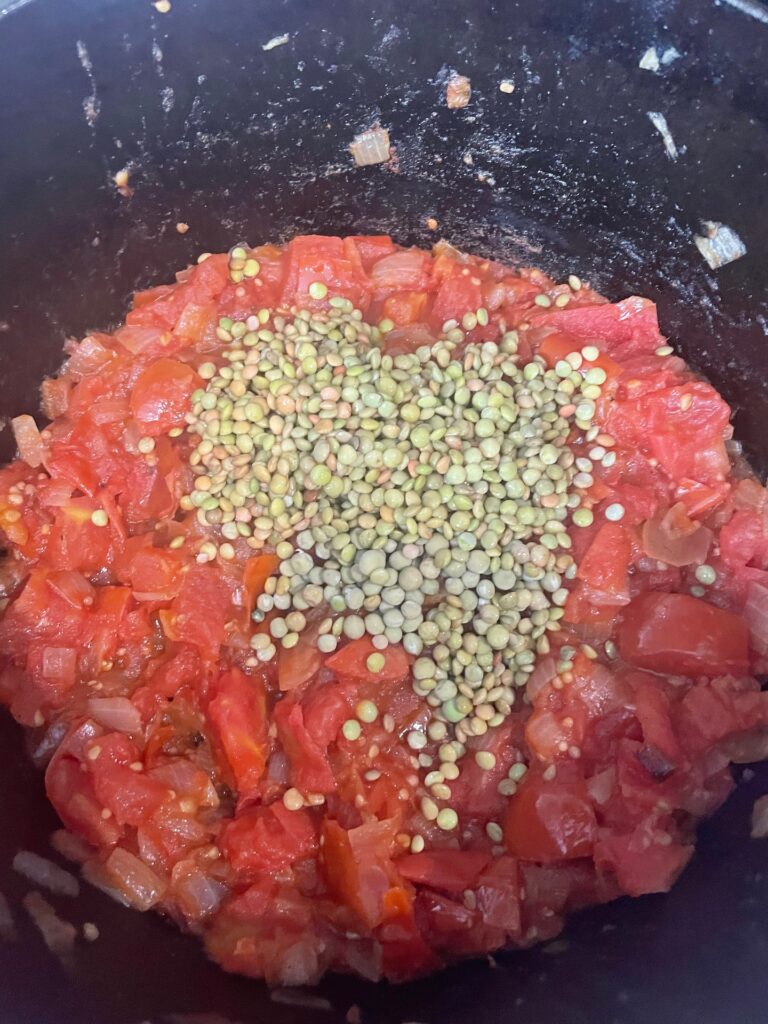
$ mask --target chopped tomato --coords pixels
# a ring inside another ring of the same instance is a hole
[[[585,857],[591,854],[596,833],[595,815],[583,783],[571,783],[560,781],[546,782],[540,774],[532,773],[524,778],[515,795],[511,797],[504,825],[504,837],[507,848],[513,855],[524,859],[544,862]]]
[[[377,652],[369,636],[357,640],[351,641],[327,658],[325,664],[341,678],[361,681],[371,679],[384,683],[392,683],[406,678],[409,672],[410,660],[403,648],[396,646],[387,647],[383,652]],[[384,666],[374,673],[367,665],[368,658],[374,653],[381,653],[384,659]]]
[[[225,639],[225,627],[232,614],[232,594],[230,588],[215,568],[202,565],[189,567],[184,576],[178,596],[172,602],[169,613],[162,620],[167,625],[173,639],[185,641],[197,645],[207,657],[216,658]]]
[[[321,849],[321,861],[326,881],[333,894],[351,908],[368,927],[377,927],[386,917],[386,897],[396,885],[396,874],[391,859],[391,851],[394,834],[393,823],[386,821],[371,822],[349,830],[343,829],[336,821],[326,820],[323,825],[323,843]]]
[[[267,730],[268,726],[264,681],[257,677],[247,677],[235,668],[220,677],[216,689],[216,694],[208,707],[208,715],[215,727],[233,773],[238,790],[242,799],[255,791],[264,773],[269,749]]]
[[[319,236],[295,236],[287,247],[281,294],[282,301],[287,304],[298,300],[303,304],[312,304],[316,301],[309,298],[309,287],[315,282],[326,284],[329,296],[337,295],[350,299],[356,306],[365,309],[369,298],[371,285],[363,268],[359,252],[353,240]]]
[[[645,593],[634,599],[623,613],[617,636],[621,656],[631,664],[657,672],[710,676],[730,672],[746,672],[749,666],[748,629],[743,619],[696,598],[683,594]]]
[[[289,698],[285,698],[275,706],[274,715],[279,737],[290,762],[292,783],[303,793],[330,793],[336,788],[336,781],[325,750],[309,732],[306,726],[302,707]]]
[[[692,856],[693,850],[692,846],[668,842],[668,836],[666,832],[641,827],[629,835],[608,834],[598,840],[595,849],[595,860],[601,868],[614,870],[622,890],[634,896],[657,892],[667,892]]]
[[[377,293],[407,292],[425,292],[430,285],[431,267],[431,259],[428,253],[416,249],[398,251],[379,260],[372,266],[370,274],[372,284]]]
[[[303,809],[289,810],[279,801],[266,807],[260,807],[247,811],[227,824],[222,834],[221,841],[223,850],[234,870],[241,876],[257,878],[261,873],[274,873],[289,867],[299,860],[312,854],[317,846],[317,834],[309,812]]]
[[[432,851],[405,855],[396,861],[398,871],[412,882],[416,882],[449,892],[462,893],[473,885],[490,860],[489,854],[476,850],[444,850],[436,849]]]
[[[576,577],[584,583],[584,595],[590,604],[600,606],[619,606],[627,604],[629,600],[629,585],[628,572],[632,551],[630,538],[626,528],[620,524],[608,522],[602,525],[595,536],[591,545],[580,561]]]
[[[169,358],[161,358],[150,364],[142,373],[136,382],[131,397],[131,411],[144,434],[154,437],[164,433],[175,427],[183,427],[191,393],[202,384],[201,379],[190,366]]]
[[[249,558],[244,568],[244,583],[248,599],[248,608],[249,614],[254,610],[257,598],[264,592],[264,587],[267,579],[275,573],[281,563],[277,555],[270,553],[266,553]]]
[[[383,303],[383,316],[391,320],[397,327],[401,327],[418,322],[423,319],[427,298],[426,292],[404,292],[393,293]]]
[[[587,344],[574,335],[555,331],[546,335],[537,352],[547,363],[551,367],[571,354],[580,352]],[[586,362],[582,364],[582,373],[593,367],[602,369],[609,380],[620,376],[622,370],[621,365],[604,352],[600,351],[596,359]]]
[[[602,341],[609,355],[616,359],[638,352],[649,352],[664,344],[664,340],[659,331],[655,305],[646,299],[633,296],[615,304],[607,303],[573,306],[563,309],[545,310],[535,318],[537,325],[549,325],[583,339],[585,344],[591,341]]]

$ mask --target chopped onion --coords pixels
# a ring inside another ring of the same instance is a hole
[[[30,466],[35,468],[41,465],[43,460],[43,445],[40,432],[33,417],[27,414],[23,414],[12,419],[11,424],[20,458]]]
[[[41,504],[47,507],[61,508],[67,505],[71,502],[73,490],[72,486],[65,481],[55,480],[51,479],[42,484],[38,488],[37,493]]]
[[[93,604],[95,590],[92,584],[80,573],[66,570],[49,574],[46,582],[50,589],[61,597],[74,608],[81,609]]]
[[[30,851],[21,851],[13,858],[13,867],[16,872],[22,875],[34,884],[45,887],[55,894],[75,897],[79,895],[80,889],[78,880],[69,872],[49,860]]]
[[[612,766],[589,778],[586,783],[587,789],[591,799],[596,803],[600,805],[606,804],[613,792],[616,779],[616,769]]]
[[[711,221],[703,221],[702,226],[705,234],[694,236],[694,242],[697,248],[711,269],[717,269],[744,256],[747,250],[741,238],[732,228],[719,222]]]
[[[164,333],[159,327],[149,327],[125,325],[114,332],[113,339],[118,342],[134,355],[140,354],[144,350],[155,344],[159,344]]]
[[[759,726],[749,730],[729,737],[718,745],[730,762],[742,764],[750,764],[768,759],[768,726]]]
[[[64,686],[71,686],[75,680],[77,664],[77,650],[69,647],[45,647],[42,653],[42,674],[46,679]]]
[[[58,829],[51,834],[49,842],[53,849],[68,861],[78,864],[82,864],[92,856],[93,850],[84,839],[64,829]]]
[[[355,162],[357,166],[365,166],[383,163],[390,159],[390,141],[389,132],[381,126],[377,126],[355,136],[349,148]]]
[[[137,733],[141,731],[142,725],[140,713],[127,697],[107,697],[105,698],[89,698],[87,702],[88,714],[97,722],[106,728],[125,733]]]
[[[753,581],[748,587],[747,598],[743,614],[749,628],[751,646],[758,653],[763,655],[768,654],[768,586]]]
[[[470,100],[471,94],[471,83],[469,78],[453,71],[448,79],[446,86],[446,104],[449,109],[461,109],[467,106]]]
[[[128,417],[130,413],[129,402],[125,399],[102,399],[92,405],[89,411],[90,418],[98,425],[124,422]]]
[[[14,942],[18,938],[12,914],[6,897],[0,892],[0,940],[7,942]]]
[[[107,885],[114,888],[120,898],[131,906],[145,912],[161,900],[166,890],[166,883],[144,862],[124,848],[116,846],[103,866]]]
[[[77,377],[81,377],[96,371],[113,358],[114,352],[100,341],[100,337],[109,343],[111,339],[109,335],[102,335],[92,334],[86,336],[82,341],[66,346],[71,353],[66,366],[67,373]]]
[[[190,867],[182,862],[175,866],[172,877],[172,882],[174,893],[182,906],[184,913],[196,919],[202,919],[215,911],[226,896],[228,889],[224,883],[211,878],[196,866]]]
[[[148,772],[148,776],[162,783],[176,792],[179,796],[192,797],[199,806],[215,807],[219,806],[219,798],[215,788],[207,773],[184,758],[176,758],[167,763],[157,767]]]
[[[756,800],[753,808],[751,836],[754,838],[768,838],[768,795],[764,795]]]
[[[50,421],[67,413],[69,402],[70,384],[65,378],[44,378],[41,387],[41,406],[44,414]]]
[[[678,567],[705,562],[713,535],[711,530],[688,519],[681,505],[675,505],[665,513],[655,516],[643,525],[642,538],[645,551],[650,558]],[[681,529],[679,523],[685,524]]]
[[[40,733],[29,733],[27,748],[31,758],[37,767],[41,769],[46,767],[68,730],[69,726],[67,721],[63,719],[54,719],[49,726]]]
[[[66,959],[72,952],[77,932],[73,925],[59,918],[54,909],[38,892],[30,892],[23,898],[22,903],[25,909],[41,933],[49,950],[62,959]]]

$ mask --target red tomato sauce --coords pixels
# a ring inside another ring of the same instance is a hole
[[[634,296],[613,305],[576,280],[559,285],[537,270],[511,268],[438,245],[432,253],[397,247],[387,237],[312,238],[248,250],[260,273],[231,272],[227,254],[208,257],[167,284],[136,295],[124,327],[70,344],[66,366],[42,388],[49,425],[24,441],[24,455],[0,471],[0,524],[3,540],[0,698],[20,723],[49,737],[46,791],[64,826],[89,844],[84,874],[140,910],[156,908],[196,934],[223,968],[283,984],[313,983],[328,969],[400,981],[506,946],[527,946],[558,934],[568,911],[618,897],[666,891],[692,856],[696,821],[718,809],[732,787],[728,753],[768,729],[768,697],[757,683],[768,651],[768,496],[756,479],[729,459],[729,406],[665,347],[652,302]],[[576,562],[561,627],[504,724],[472,739],[450,789],[459,825],[446,832],[425,812],[425,768],[437,763],[438,742],[428,739],[417,755],[404,738],[424,717],[424,703],[412,690],[410,655],[390,646],[381,673],[368,672],[369,639],[353,640],[324,655],[309,634],[265,664],[253,657],[251,613],[279,559],[237,542],[231,558],[200,556],[210,533],[181,500],[192,484],[185,418],[201,364],[218,351],[218,320],[300,305],[322,315],[328,300],[309,297],[311,282],[354,302],[369,323],[388,321],[384,351],[411,351],[482,305],[488,314],[468,329],[469,342],[492,340],[514,327],[524,351],[550,365],[588,346],[607,379],[584,455],[592,459],[591,524],[572,530]]]

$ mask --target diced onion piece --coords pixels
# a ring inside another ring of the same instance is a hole
[[[744,256],[748,250],[737,233],[730,227],[721,223],[712,221],[706,221],[701,224],[706,234],[693,236],[697,248],[711,269],[717,269]]]
[[[768,794],[757,799],[753,807],[751,836],[754,838],[768,838]]]
[[[613,792],[616,781],[616,772],[615,767],[611,766],[591,777],[587,780],[586,784],[590,797],[596,804],[603,805],[607,803]]]
[[[58,917],[53,907],[37,892],[30,892],[22,900],[23,906],[41,933],[48,949],[60,958],[66,958],[71,954],[77,933],[74,926]]]
[[[680,505],[676,505],[663,514],[655,516],[643,524],[642,535],[643,547],[648,557],[678,567],[705,562],[713,535],[711,530],[688,519]],[[685,526],[680,526],[681,521]]]
[[[86,336],[82,341],[66,346],[71,353],[66,366],[67,373],[78,378],[96,371],[113,358],[114,352],[98,339],[102,338],[108,342],[112,340],[109,335],[102,334],[100,335],[92,334]]]
[[[61,856],[72,863],[82,864],[93,854],[93,850],[84,839],[64,829],[58,829],[52,833],[49,840],[52,848]]]
[[[104,865],[105,877],[108,886],[116,891],[120,898],[134,908],[144,911],[149,909],[161,900],[166,890],[166,883],[147,865],[133,854],[121,847],[116,847],[110,855]]]
[[[763,655],[768,654],[768,587],[755,581],[749,585],[747,598],[743,614],[749,628],[751,645],[754,651]]]
[[[63,415],[68,411],[70,384],[65,378],[45,378],[41,385],[41,404],[44,415],[51,420]]]
[[[175,866],[172,876],[174,894],[182,907],[184,913],[195,919],[205,918],[217,909],[228,892],[227,887],[224,883],[211,878],[195,865],[190,866],[189,862],[181,862]]]
[[[140,732],[142,725],[140,713],[127,697],[106,697],[104,698],[89,698],[87,702],[87,712],[98,723],[108,729],[129,734]]]
[[[34,468],[40,466],[43,460],[43,445],[41,435],[34,418],[26,413],[12,419],[11,423],[20,458],[30,466]]]
[[[43,886],[55,894],[75,897],[79,895],[80,888],[77,878],[51,861],[30,851],[21,851],[13,858],[13,866],[14,870],[36,885]]]
[[[752,729],[730,736],[719,744],[720,749],[730,762],[744,764],[756,763],[768,759],[768,726],[758,726]]]
[[[460,75],[455,71],[451,73],[446,85],[446,104],[449,109],[461,109],[467,106],[470,100],[471,94],[471,83],[468,77]]]
[[[64,686],[71,686],[75,680],[77,661],[77,650],[69,647],[45,647],[42,653],[42,674],[46,679]]]
[[[378,126],[356,135],[350,147],[350,151],[357,166],[365,166],[383,163],[390,159],[390,141],[389,132],[383,128]]]

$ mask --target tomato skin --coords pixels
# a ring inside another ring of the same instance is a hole
[[[208,716],[213,723],[233,773],[241,800],[256,791],[264,773],[269,753],[268,722],[264,681],[257,677],[246,677],[239,669],[233,669],[219,677],[215,696],[208,706]]]
[[[542,863],[585,857],[591,854],[596,831],[595,815],[583,783],[562,781],[546,782],[539,773],[526,776],[516,792],[510,799],[504,824],[504,837],[507,848],[513,856]]]
[[[712,676],[730,672],[745,673],[749,668],[748,629],[743,619],[689,595],[646,592],[636,597],[624,611],[617,635],[618,648],[625,661],[638,667],[661,673]]]
[[[130,404],[131,412],[145,435],[155,437],[168,432],[172,428],[184,426],[184,416],[188,409],[190,396],[194,390],[202,385],[202,380],[190,366],[170,358],[160,358],[149,365],[139,376],[132,391]]]

